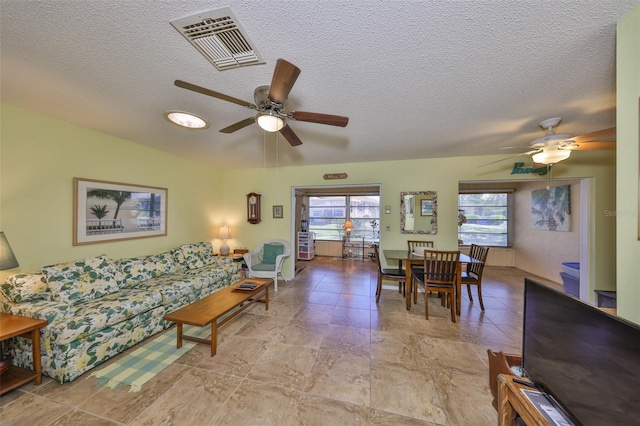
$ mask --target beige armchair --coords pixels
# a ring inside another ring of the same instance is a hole
[[[280,275],[286,283],[286,279],[282,272],[282,267],[285,259],[291,255],[291,249],[290,244],[287,240],[279,239],[269,239],[260,244],[252,252],[246,253],[243,256],[248,269],[247,277],[260,278],[270,278],[274,280],[274,287],[277,292],[278,286],[278,276]]]

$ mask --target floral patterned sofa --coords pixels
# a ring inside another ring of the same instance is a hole
[[[63,383],[73,380],[85,372],[121,352],[172,325],[162,319],[165,314],[210,294],[240,279],[240,263],[234,263],[231,258],[214,256],[210,242],[183,245],[171,251],[154,255],[113,260],[104,255],[72,262],[42,267],[40,273],[20,274],[9,277],[6,283],[0,285],[3,312],[45,319],[50,323],[41,332],[42,373]],[[30,339],[14,338],[9,342],[14,354],[13,364],[32,368],[32,353]]]

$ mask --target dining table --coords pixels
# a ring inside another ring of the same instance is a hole
[[[413,264],[422,264],[424,261],[424,255],[415,253],[409,250],[400,250],[386,249],[382,251],[387,260],[395,260],[399,262],[399,269],[403,269],[403,261],[405,265],[406,279],[406,309],[410,311],[411,305],[411,296],[413,291],[411,271]],[[475,263],[482,263],[481,260],[473,258],[466,254],[460,253],[457,271],[457,276],[455,293],[456,307],[456,314],[460,316],[461,304],[461,296],[462,264]]]

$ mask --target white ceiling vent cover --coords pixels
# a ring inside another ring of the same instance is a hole
[[[224,7],[169,21],[173,26],[202,54],[220,71],[249,65],[263,64],[267,63],[257,51],[229,7]]]

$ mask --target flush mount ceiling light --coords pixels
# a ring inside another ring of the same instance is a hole
[[[257,116],[256,121],[260,127],[264,130],[268,132],[276,132],[280,130],[284,127],[284,120],[270,109],[268,114],[261,114]]]
[[[181,111],[177,111],[174,110],[170,111],[166,111],[164,114],[165,119],[175,124],[184,128],[191,129],[205,129],[209,127],[209,123],[202,118],[192,113]]]

